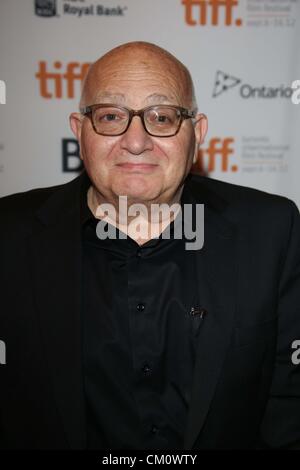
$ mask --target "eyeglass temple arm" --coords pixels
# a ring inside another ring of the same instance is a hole
[[[90,106],[86,106],[88,107],[83,107],[79,109],[80,113],[84,115],[90,112],[92,111],[90,110],[92,110]]]

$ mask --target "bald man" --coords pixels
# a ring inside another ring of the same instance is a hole
[[[0,200],[2,221],[0,282],[1,290],[0,334],[2,357],[0,368],[0,447],[7,449],[176,449],[180,450],[223,449],[300,448],[300,216],[295,204],[286,198],[190,174],[207,131],[207,117],[198,111],[191,74],[178,59],[153,43],[135,42],[122,45],[110,51],[91,66],[83,86],[79,112],[71,113],[70,126],[79,143],[84,172],[68,184],[8,196]]]

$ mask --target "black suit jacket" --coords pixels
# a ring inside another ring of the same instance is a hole
[[[205,234],[204,247],[195,253],[199,275],[199,297],[208,313],[200,329],[192,395],[184,441],[184,449],[296,447],[300,441],[300,366],[292,362],[292,343],[300,337],[300,216],[295,204],[285,198],[199,176],[189,176],[186,182],[196,201],[205,205]],[[0,287],[1,291],[0,336],[6,347],[6,364],[0,364],[0,448],[56,449],[85,449],[86,443],[85,407],[83,384],[80,320],[81,282],[81,249],[79,207],[79,189],[84,173],[69,183],[54,187],[33,190],[0,199],[1,228],[0,235]]]

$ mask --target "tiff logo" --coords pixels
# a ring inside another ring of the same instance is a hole
[[[2,80],[0,80],[0,104],[6,104],[6,85],[4,81]]]
[[[234,9],[238,6],[239,2],[238,0],[182,0],[182,4],[184,5],[185,9],[185,20],[188,25],[193,26],[198,25],[204,26],[210,24],[214,26],[218,26],[221,22],[220,17],[220,12],[222,12],[224,16],[224,22],[225,26],[231,26],[233,23],[233,13]],[[238,17],[235,21],[235,26],[242,26],[242,19]],[[209,24],[208,13],[210,13],[210,22]]]
[[[57,72],[49,71],[48,70],[46,61],[39,61],[39,70],[35,75],[40,84],[40,95],[44,98],[48,99],[55,98],[59,99],[65,97],[70,99],[75,97],[75,84],[76,82],[81,84],[85,76],[90,65],[89,63],[85,63],[81,64],[77,62],[71,62],[66,65],[65,71],[61,70],[63,65],[60,61],[55,61],[53,65]],[[63,86],[65,83],[65,90],[63,90]]]
[[[0,364],[4,365],[5,363],[6,365],[6,346],[4,341],[0,340]]]
[[[192,170],[196,172],[200,172],[202,174],[210,173],[218,170],[222,172],[238,172],[238,166],[234,164],[230,165],[230,157],[234,155],[234,150],[233,146],[234,142],[234,138],[229,137],[223,139],[215,137],[210,139],[207,149],[200,148],[198,155],[198,159]]]

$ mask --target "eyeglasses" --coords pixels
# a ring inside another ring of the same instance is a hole
[[[133,110],[125,107],[117,106],[113,104],[95,104],[79,109],[82,114],[91,118],[94,131],[98,134],[106,136],[116,136],[124,134],[129,127],[133,117],[138,116],[141,118],[143,126],[147,133],[156,137],[170,137],[176,135],[179,131],[183,120],[196,117],[196,112],[178,106],[162,105],[151,106],[138,110]]]

